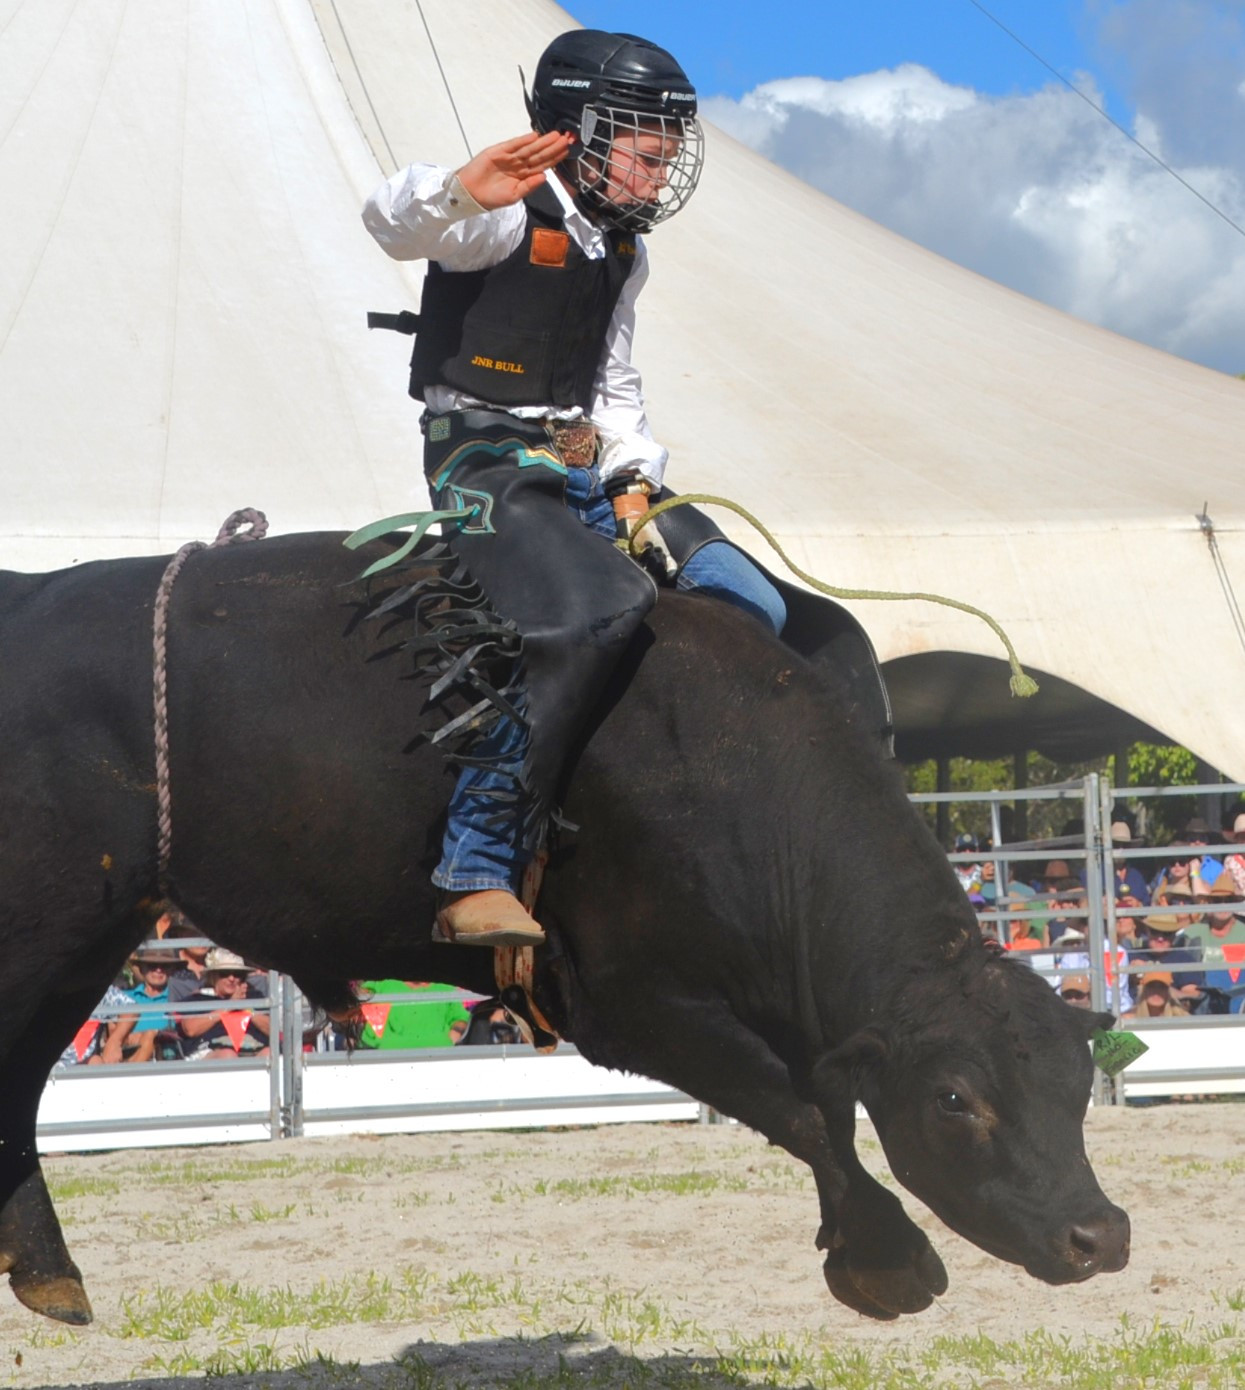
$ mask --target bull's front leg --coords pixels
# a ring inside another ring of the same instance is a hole
[[[839,1300],[851,1304],[853,1295],[862,1297],[886,1310],[888,1316],[922,1311],[946,1290],[948,1282],[944,1266],[924,1232],[909,1218],[897,1196],[882,1186],[861,1164],[854,1147],[855,1113],[853,1103],[842,1113],[826,1114],[827,1138],[845,1177],[844,1193],[836,1208],[834,1227],[821,1231],[818,1247],[827,1250],[824,1272],[828,1287]]]
[[[577,1043],[589,1061],[642,1073],[678,1088],[750,1127],[810,1166],[818,1191],[821,1221],[816,1247],[827,1252],[824,1271],[828,1288],[835,1298],[862,1315],[885,1320],[925,1308],[946,1286],[945,1271],[925,1236],[904,1212],[898,1200],[878,1184],[859,1164],[848,1132],[846,1148],[832,1141],[820,1107],[802,1099],[786,1063],[722,1004],[682,1002],[668,1017],[650,1009],[651,1037],[694,1039],[694,1045],[645,1049],[644,1055],[602,1055],[591,1047],[590,1029],[578,1030]],[[621,1025],[605,1036],[624,1037]]]
[[[888,1310],[889,1316],[922,1311],[948,1288],[946,1269],[924,1232],[907,1215],[898,1197],[880,1184],[862,1165],[855,1148],[856,1094],[851,1059],[826,1056],[800,1081],[800,1090],[815,1094],[829,1146],[844,1177],[844,1190],[836,1209],[834,1225],[822,1233],[827,1256],[823,1273],[832,1292],[844,1302],[847,1288]]]

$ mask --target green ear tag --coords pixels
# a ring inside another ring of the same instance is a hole
[[[1096,1029],[1092,1035],[1092,1055],[1094,1063],[1107,1076],[1114,1077],[1150,1049],[1135,1033]]]

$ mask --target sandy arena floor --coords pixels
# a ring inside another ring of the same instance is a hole
[[[813,1245],[818,1216],[811,1180],[801,1166],[736,1126],[640,1125],[556,1132],[428,1135],[58,1157],[47,1164],[71,1249],[83,1270],[97,1322],[81,1332],[37,1318],[0,1291],[0,1383],[23,1387],[130,1383],[170,1390],[213,1370],[222,1386],[475,1385],[558,1375],[594,1385],[655,1384],[724,1386],[722,1362],[708,1368],[696,1357],[772,1346],[915,1354],[939,1338],[1014,1338],[1037,1326],[1075,1339],[1120,1337],[1121,1314],[1141,1325],[1235,1325],[1236,1347],[1245,1331],[1245,1105],[1198,1104],[1090,1114],[1089,1151],[1104,1189],[1133,1217],[1133,1256],[1128,1270],[1075,1287],[1049,1288],[975,1250],[908,1201],[949,1268],[949,1293],[926,1313],[886,1325],[863,1320],[828,1298]],[[866,1130],[861,1143],[870,1166],[880,1168],[880,1153]]]

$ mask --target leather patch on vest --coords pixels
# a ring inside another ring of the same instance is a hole
[[[549,267],[561,268],[565,266],[569,249],[570,239],[566,232],[549,228],[535,228],[532,233],[531,252],[530,259],[532,264]]]

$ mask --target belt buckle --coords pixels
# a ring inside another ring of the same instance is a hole
[[[589,467],[596,461],[598,437],[595,425],[581,421],[555,422],[551,425],[553,442],[564,463],[572,467]]]

